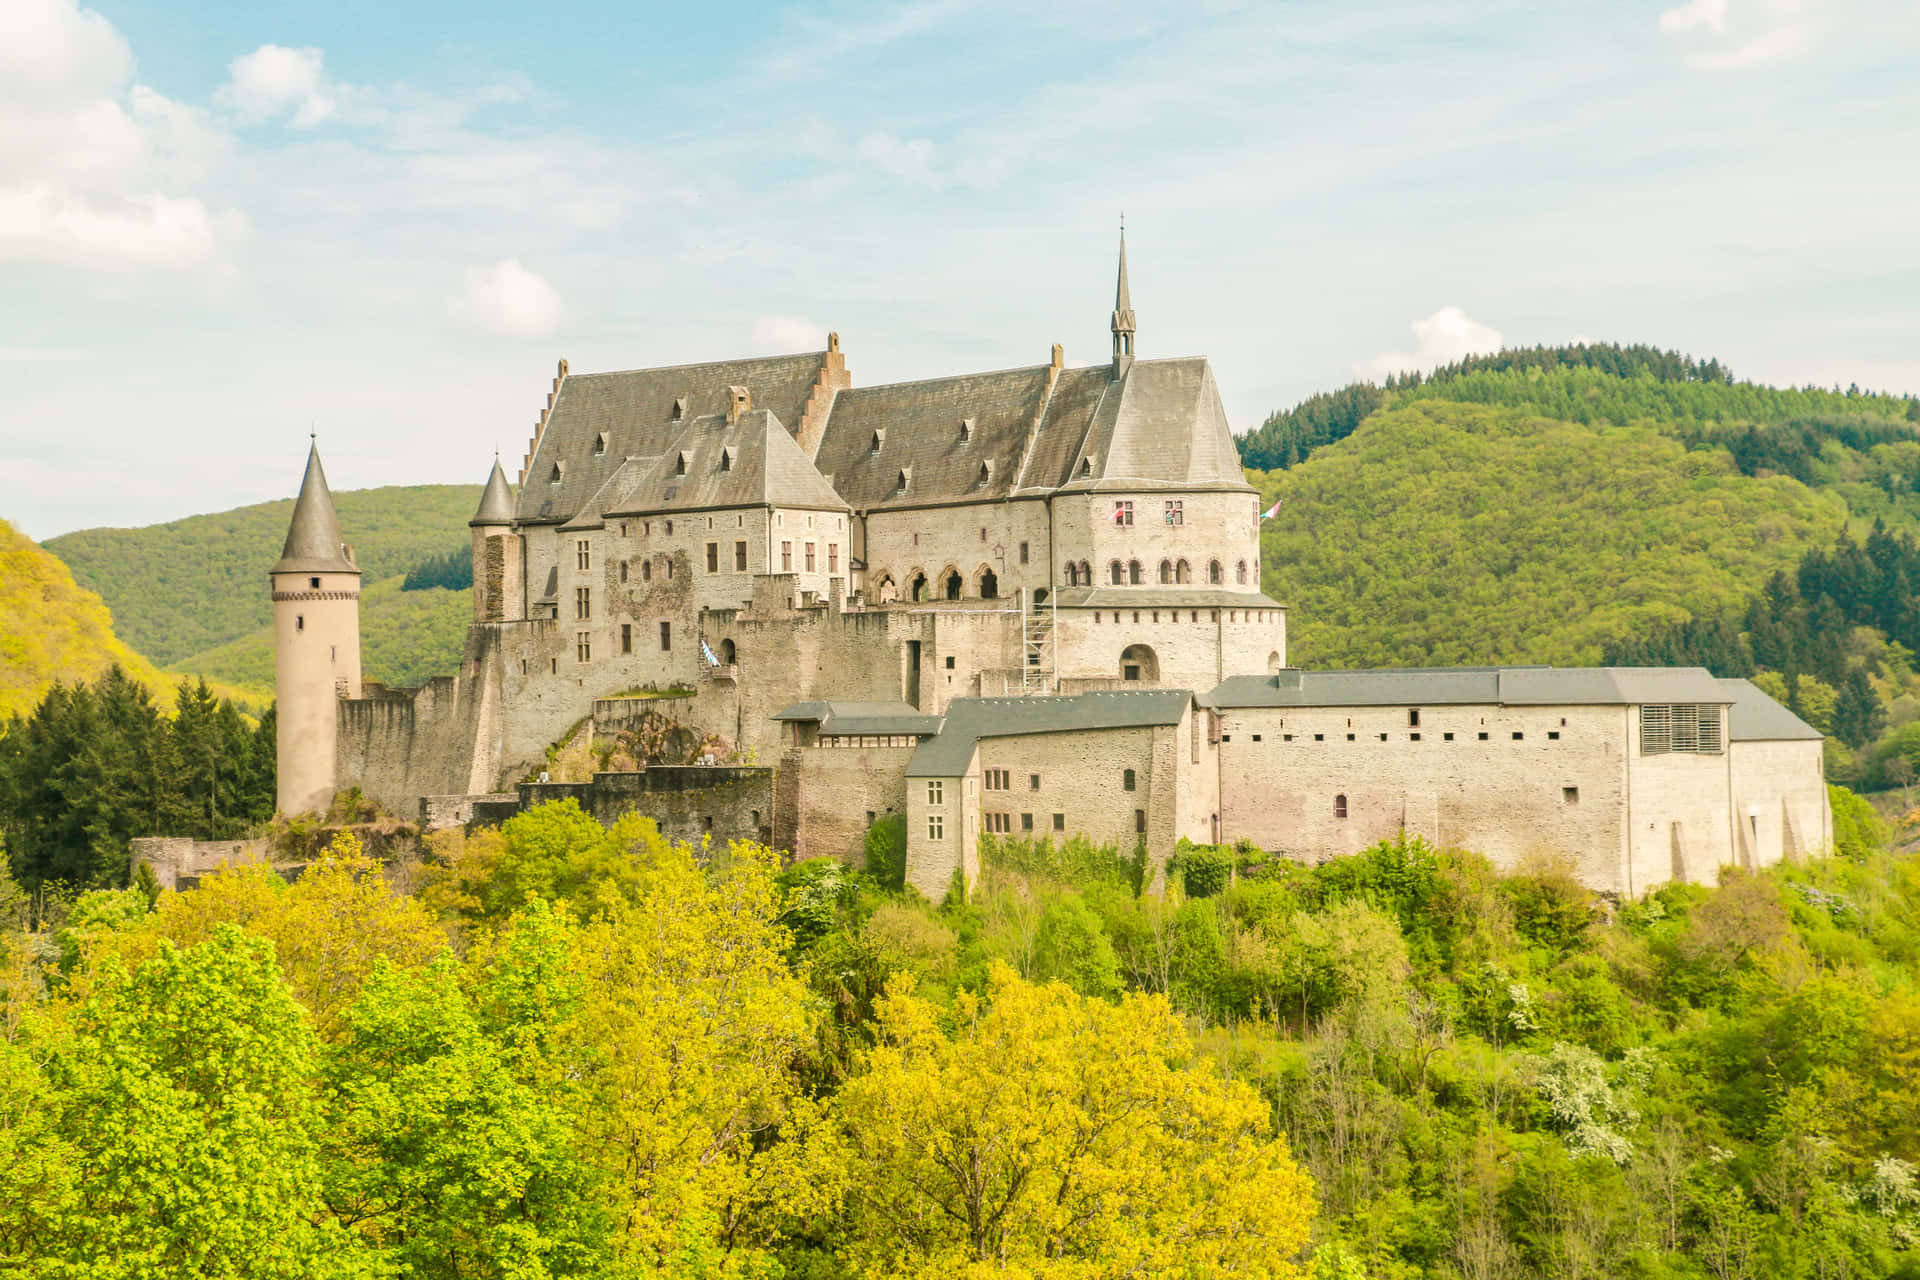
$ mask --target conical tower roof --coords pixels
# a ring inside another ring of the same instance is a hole
[[[302,484],[280,559],[271,572],[277,573],[360,573],[349,558],[316,445],[311,446]]]
[[[477,511],[470,522],[470,526],[485,526],[508,525],[512,523],[514,510],[514,497],[497,456]]]

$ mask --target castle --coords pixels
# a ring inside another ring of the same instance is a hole
[[[909,880],[933,898],[976,870],[980,834],[1085,835],[1164,859],[1178,842],[1251,841],[1307,859],[1353,851],[1400,831],[1477,849],[1506,865],[1535,852],[1571,856],[1592,888],[1632,895],[1672,878],[1710,881],[1724,864],[1754,866],[1825,849],[1831,841],[1820,735],[1752,686],[1694,669],[1543,669],[1305,672],[1286,665],[1286,608],[1261,592],[1258,494],[1245,480],[1210,366],[1204,358],[1139,359],[1123,233],[1107,364],[1069,369],[1058,344],[1039,366],[868,388],[855,388],[836,334],[817,353],[597,374],[558,369],[514,488],[497,459],[472,522],[474,616],[459,671],[411,691],[361,681],[357,627],[358,573],[312,450],[281,560],[274,567],[282,812],[320,809],[351,785],[398,811],[466,815],[478,798],[538,774],[549,747],[579,729],[657,711],[731,760],[728,766],[601,776],[591,797],[628,796],[681,835],[753,835],[804,856],[857,856],[867,826],[883,815],[905,815]]]

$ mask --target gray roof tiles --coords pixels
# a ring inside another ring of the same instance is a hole
[[[361,573],[349,557],[317,448],[315,443],[310,449],[302,484],[291,518],[280,558],[271,571],[275,573]]]
[[[470,522],[470,526],[503,525],[511,523],[514,515],[514,497],[497,455],[475,516]]]
[[[1731,741],[1767,741],[1822,740],[1824,735],[1749,681],[1742,679],[1719,679],[1718,683],[1732,699],[1729,733]]]
[[[1147,727],[1178,724],[1194,696],[1188,690],[1094,691],[1067,697],[965,698],[952,700],[938,736],[923,740],[908,765],[907,777],[961,777],[980,738],[1046,733]]]
[[[606,510],[614,514],[643,514],[660,511],[749,506],[777,506],[846,511],[847,503],[812,465],[781,421],[769,410],[752,409],[728,425],[723,414],[693,418],[660,455],[636,470],[632,484]]]
[[[1102,401],[1086,445],[1079,452],[1093,457],[1092,476],[1081,476],[1076,468],[1066,487],[1116,489],[1159,486],[1226,489],[1254,492],[1244,475],[1210,366],[1202,356],[1134,362],[1116,390]]]
[[[824,353],[815,353],[596,374],[571,374],[562,381],[518,499],[517,517],[521,522],[560,524],[574,517],[627,458],[659,457],[685,430],[687,420],[725,413],[731,385],[746,386],[756,408],[772,412],[781,422],[798,424],[820,372]],[[676,400],[686,401],[684,414],[674,417]],[[551,479],[555,464],[562,468],[558,484]]]
[[[1634,705],[1646,703],[1729,703],[1735,700],[1708,672],[1699,668],[1611,668],[1492,667],[1483,668],[1322,671],[1287,670],[1275,676],[1232,676],[1200,699],[1204,704],[1217,708],[1473,704],[1496,705]]]
[[[834,700],[796,703],[771,717],[777,721],[817,722],[822,735],[930,735],[940,732],[942,717],[924,713],[906,702]]]

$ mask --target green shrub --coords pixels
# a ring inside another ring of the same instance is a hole
[[[879,819],[870,826],[865,836],[865,868],[882,889],[899,892],[904,886],[906,859],[906,820],[904,815],[890,815]]]

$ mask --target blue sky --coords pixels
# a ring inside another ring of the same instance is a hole
[[[0,0],[0,514],[37,538],[88,525],[147,523],[291,493],[313,425],[337,487],[483,479],[496,446],[516,465],[559,356],[583,372],[807,348],[838,329],[859,384],[1041,362],[1057,340],[1076,364],[1104,359],[1118,213],[1127,212],[1141,355],[1211,355],[1237,430],[1315,390],[1496,345],[1591,339],[1642,341],[1720,357],[1748,378],[1920,391],[1920,29],[1911,0],[1617,0],[1607,3],[1002,3],[991,0],[821,6],[437,3]]]

